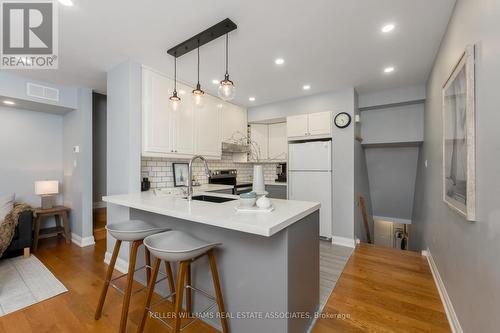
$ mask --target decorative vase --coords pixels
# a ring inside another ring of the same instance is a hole
[[[253,176],[253,180],[252,191],[256,193],[257,195],[262,194],[267,194],[265,190],[264,178],[263,167],[262,165],[254,165]]]

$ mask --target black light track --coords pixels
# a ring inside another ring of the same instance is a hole
[[[198,47],[208,43],[236,29],[237,29],[237,25],[232,21],[228,17],[222,21],[214,25],[200,33],[173,47],[168,50],[167,53],[177,58],[189,52],[197,49]]]

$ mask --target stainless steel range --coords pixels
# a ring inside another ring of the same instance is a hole
[[[212,184],[233,185],[233,194],[238,195],[242,193],[251,192],[252,190],[252,182],[246,181],[248,182],[237,182],[237,169],[226,169],[222,170],[212,170],[209,179],[209,183]]]

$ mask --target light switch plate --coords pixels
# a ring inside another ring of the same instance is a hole
[[[358,123],[360,122],[360,115],[355,115],[355,122]]]

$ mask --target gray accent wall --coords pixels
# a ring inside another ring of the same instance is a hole
[[[72,232],[82,238],[87,238],[92,237],[92,129],[92,93],[90,89],[83,88],[79,88],[77,92],[78,100],[78,108],[64,115],[63,124],[63,157],[64,179],[63,183],[64,205],[71,207],[70,219]],[[74,152],[74,147],[78,147],[80,152]]]
[[[355,204],[354,181],[355,176],[354,141],[355,126],[351,124],[348,128],[342,129],[333,126],[333,182],[333,232],[334,236],[354,239],[354,216]],[[298,98],[252,108],[248,108],[248,122],[257,122],[272,119],[281,119],[291,115],[304,114],[325,111],[333,111],[334,115],[340,112],[348,112],[354,120],[355,104],[355,92],[353,88],[346,89]]]
[[[365,149],[366,161],[368,170],[369,186],[370,190],[374,216],[379,216],[400,219],[411,220],[413,208],[415,185],[417,170],[417,163],[419,147],[383,147],[379,148],[369,148]]]
[[[491,333],[499,331],[500,323],[499,311],[500,307],[500,175],[500,140],[499,135],[500,107],[500,2],[489,0],[458,0],[428,81],[423,155],[421,160],[414,214],[414,218],[417,222],[411,233],[417,233],[421,249],[429,248],[459,321],[464,332],[474,332]],[[467,45],[476,43],[476,165],[477,221],[469,222],[462,216],[451,210],[442,200],[442,87]],[[428,164],[427,168],[423,165],[427,159]]]
[[[38,180],[57,180],[61,183],[63,179],[63,117],[59,115],[37,112],[0,106],[0,154],[1,158],[0,167],[0,195],[15,193],[17,202],[27,203],[33,207],[39,207],[41,198],[34,193],[34,182]],[[61,193],[56,199],[56,203],[62,204],[63,197]],[[46,227],[53,224],[49,222],[41,227]]]

